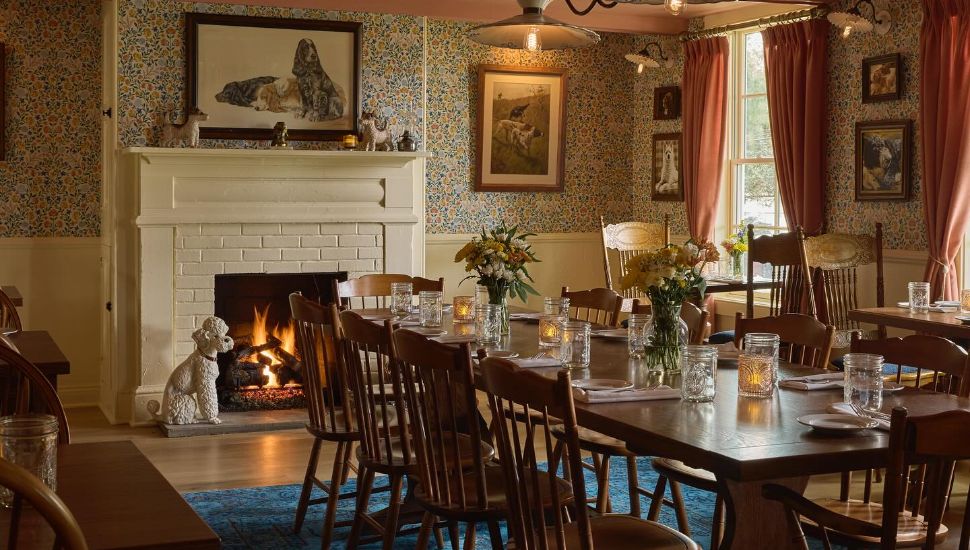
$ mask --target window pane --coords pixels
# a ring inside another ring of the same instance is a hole
[[[745,35],[745,55],[744,60],[745,64],[744,68],[745,74],[744,80],[745,84],[745,94],[760,93],[766,93],[764,51],[762,36],[760,32]]]
[[[739,199],[741,203],[740,216],[744,223],[754,223],[755,225],[774,226],[776,222],[776,207],[780,209],[780,205],[776,205],[776,182],[774,164],[743,164],[738,166]]]
[[[744,149],[743,154],[745,158],[773,158],[773,154],[767,98],[766,96],[747,97],[743,101],[743,110],[742,127]]]

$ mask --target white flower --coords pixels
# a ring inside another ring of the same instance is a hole
[[[503,277],[506,281],[510,281],[510,282],[515,279],[515,276],[513,272],[509,271],[505,271],[503,275]]]

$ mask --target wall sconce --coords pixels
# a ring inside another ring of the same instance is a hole
[[[842,38],[848,38],[853,32],[860,33],[866,33],[874,30],[880,35],[884,35],[891,29],[891,15],[887,10],[878,6],[871,0],[858,0],[853,7],[846,12],[832,12],[827,15],[827,19],[834,25],[842,29]],[[859,7],[863,5],[868,5],[872,12],[872,22],[863,15]]]
[[[671,68],[674,64],[673,59],[667,57],[664,53],[661,44],[655,41],[647,44],[644,48],[637,52],[626,54],[625,58],[629,61],[638,65],[637,73],[642,73],[645,68],[657,68],[662,65],[667,68]],[[655,55],[650,54],[650,47],[654,47],[656,51]]]

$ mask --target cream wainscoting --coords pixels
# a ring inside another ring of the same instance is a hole
[[[104,309],[101,286],[101,263],[102,251],[100,238],[65,238],[0,238],[0,283],[17,286],[24,298],[24,306],[19,310],[25,329],[48,330],[71,363],[71,374],[59,378],[59,393],[66,406],[90,406],[98,403],[100,367],[102,359],[101,328],[101,313]]]

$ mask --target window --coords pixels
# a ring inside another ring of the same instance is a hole
[[[759,30],[742,30],[731,34],[732,81],[729,90],[730,120],[731,133],[729,139],[731,185],[733,202],[731,219],[735,225],[753,223],[757,233],[776,233],[787,229],[777,185],[767,99],[763,41]]]

